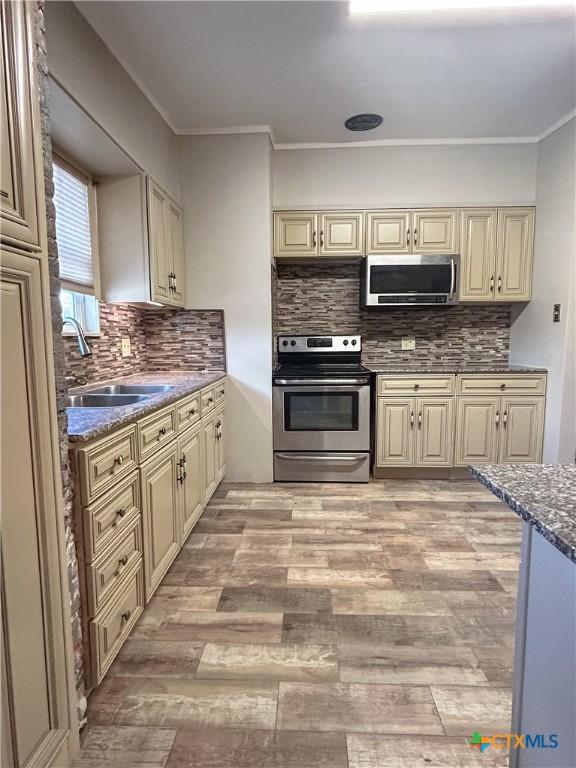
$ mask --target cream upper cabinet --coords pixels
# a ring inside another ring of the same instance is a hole
[[[500,427],[500,399],[496,397],[459,397],[457,403],[455,465],[462,465],[477,463],[496,463],[498,459],[498,431]]]
[[[391,210],[389,211],[367,211],[366,216],[366,228],[367,232],[366,253],[373,255],[391,253],[411,253],[411,230],[412,213],[407,210]]]
[[[169,199],[166,206],[167,224],[167,231],[169,243],[169,286],[171,293],[171,304],[178,306],[184,306],[184,261],[183,238],[183,218],[181,209],[171,200]]]
[[[533,208],[503,208],[499,209],[466,209],[462,211],[461,228],[461,258],[460,301],[499,302],[528,301],[531,296],[535,212]]]
[[[33,42],[34,19],[26,4],[21,2],[2,2],[0,11],[2,32],[0,44],[2,90],[0,98],[1,161],[0,215],[3,241],[26,250],[38,251],[41,247],[41,231],[40,212],[44,210],[44,193],[41,148],[34,135],[39,133],[39,100],[35,90],[35,79],[33,75],[31,53]]]
[[[201,426],[199,422],[193,427],[187,430],[179,440],[179,452],[178,480],[180,487],[180,503],[182,539],[186,539],[201,514],[203,507],[203,490],[202,486],[203,470],[201,439]]]
[[[178,467],[178,453],[176,443],[172,443],[141,466],[141,496],[142,502],[146,600],[148,601],[178,552],[180,540],[180,531],[177,489]]]
[[[453,462],[454,429],[453,408],[453,398],[423,398],[417,400],[417,423],[415,461],[416,466],[451,466]]]
[[[414,210],[412,221],[413,225],[412,240],[414,253],[445,253],[458,253],[459,239],[459,210],[431,209],[429,210]]]
[[[183,218],[181,209],[153,180],[143,174],[128,176],[106,176],[98,178],[97,195],[100,280],[103,300],[110,302],[148,303],[152,301],[166,305],[181,306],[185,305],[183,235]]]
[[[416,416],[416,399],[391,399],[379,398],[377,405],[377,454],[376,461],[378,466],[412,466],[414,461],[414,432]]]
[[[319,257],[342,256],[363,256],[365,251],[364,246],[364,212],[348,212],[339,211],[335,212],[323,212],[319,214]]]
[[[461,302],[472,301],[490,301],[494,299],[497,222],[498,213],[496,209],[466,209],[461,212],[461,240],[460,289],[459,298]]]
[[[541,462],[543,438],[544,414],[544,397],[531,398],[521,397],[502,397],[501,402],[501,421],[499,455],[499,463],[536,463]]]
[[[316,213],[298,212],[276,212],[274,216],[274,257],[313,257],[318,255],[318,217]]]
[[[533,256],[534,227],[535,209],[516,208],[498,210],[498,229],[496,263],[496,299],[502,301],[528,301],[531,297]]]

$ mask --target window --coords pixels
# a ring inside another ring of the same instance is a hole
[[[54,188],[54,202],[56,214],[56,232],[62,288],[61,297],[63,316],[70,316],[79,321],[86,333],[99,333],[99,310],[97,297],[99,290],[96,227],[95,229],[96,207],[93,181],[89,175],[55,155],[53,168]],[[73,332],[65,326],[65,333]]]

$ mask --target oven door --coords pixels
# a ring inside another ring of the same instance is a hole
[[[275,385],[273,391],[274,450],[286,451],[368,451],[370,447],[369,411],[370,407],[370,387],[366,385],[332,385],[328,382],[310,384],[303,380],[285,385]]]

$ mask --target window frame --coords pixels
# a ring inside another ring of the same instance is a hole
[[[73,309],[71,316],[75,318],[82,326],[84,333],[87,337],[99,337],[102,335],[101,326],[101,316],[99,304],[99,300],[94,296],[77,292],[63,286],[61,286],[61,291],[66,291],[72,295]],[[98,323],[98,330],[87,328],[86,309],[85,305],[87,300],[94,300],[96,304]],[[67,337],[76,337],[76,331],[68,324],[63,326],[62,331],[62,336]],[[64,311],[62,306],[62,317],[64,317]]]
[[[100,267],[98,233],[98,220],[96,187],[97,183],[93,175],[77,161],[71,157],[57,146],[53,146],[52,153],[52,163],[57,165],[67,172],[74,176],[88,187],[88,204],[92,262],[93,280],[93,288],[85,287],[60,278],[60,284],[63,289],[77,293],[94,296],[97,300],[101,299]]]

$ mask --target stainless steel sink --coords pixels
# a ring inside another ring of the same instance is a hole
[[[132,404],[149,399],[149,395],[141,394],[115,394],[87,393],[67,396],[67,407],[95,407],[99,408],[123,406]]]
[[[115,385],[108,385],[92,389],[89,394],[129,395],[132,394],[143,394],[147,395],[161,393],[171,391],[174,387],[173,385],[155,384],[146,385],[142,384],[117,384]]]

